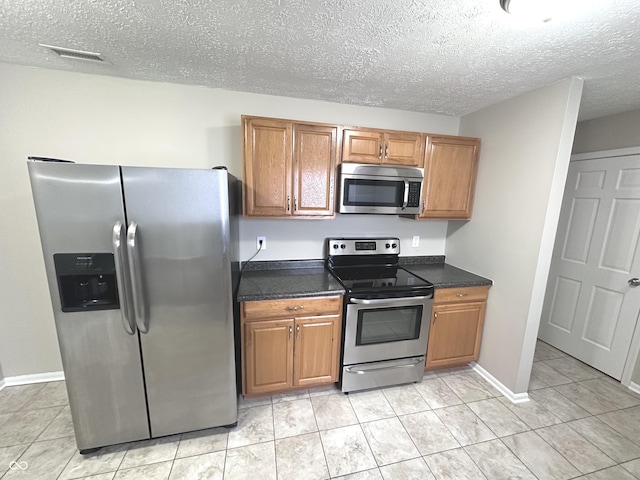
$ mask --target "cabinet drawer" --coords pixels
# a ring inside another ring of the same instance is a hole
[[[241,307],[242,311],[242,317],[246,321],[269,318],[285,318],[302,317],[322,315],[337,314],[341,313],[341,296],[332,296],[330,297],[312,297],[243,302]]]
[[[451,288],[435,289],[434,298],[434,304],[443,303],[452,303],[478,301],[486,301],[488,294],[489,286],[479,286],[475,287]]]

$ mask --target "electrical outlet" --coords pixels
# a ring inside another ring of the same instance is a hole
[[[267,246],[266,245],[266,236],[257,236],[256,243],[256,247],[257,249],[266,250]]]
[[[414,235],[412,241],[412,247],[419,247],[420,237],[418,235]]]

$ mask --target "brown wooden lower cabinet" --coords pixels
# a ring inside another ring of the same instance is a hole
[[[489,286],[476,287],[441,289],[436,289],[432,312],[425,370],[457,366],[467,364],[478,359],[479,354]]]
[[[338,296],[251,302],[242,303],[241,310],[243,395],[248,396],[274,393],[334,383],[338,380],[338,376],[342,310],[342,298]],[[290,317],[269,319],[270,316],[281,316],[288,313]],[[266,318],[259,317],[261,311]]]
[[[244,326],[245,334],[244,348],[245,358],[245,377],[248,393],[257,394],[287,389],[293,385],[293,342],[292,338],[293,320],[269,320],[248,323]]]

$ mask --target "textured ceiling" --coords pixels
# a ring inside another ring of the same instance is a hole
[[[149,0],[0,0],[0,62],[157,81],[202,85],[233,90],[460,116],[572,75],[586,80],[580,116],[582,120],[640,108],[640,3],[636,0],[597,0],[569,20],[555,19],[548,23],[533,25],[520,23],[500,9],[498,0],[267,0],[261,1]],[[41,43],[101,53],[109,63],[101,64],[61,58],[37,44]]]

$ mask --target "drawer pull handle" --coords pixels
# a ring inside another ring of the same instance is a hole
[[[289,311],[297,311],[302,309],[305,307],[302,305],[298,305],[300,306],[290,306],[286,307],[286,310]]]
[[[455,297],[464,297],[469,295],[466,293],[459,293],[455,295],[457,296]]]
[[[299,323],[296,327],[296,338],[299,339],[300,337],[300,327]]]
[[[424,362],[424,357],[420,357],[410,363],[398,365],[386,366],[377,368],[357,369],[354,367],[345,367],[344,370],[345,372],[353,374],[366,374],[371,372],[387,370],[409,368],[413,368],[418,365]]]
[[[291,326],[289,326],[289,339],[292,340],[293,336],[293,330]]]

